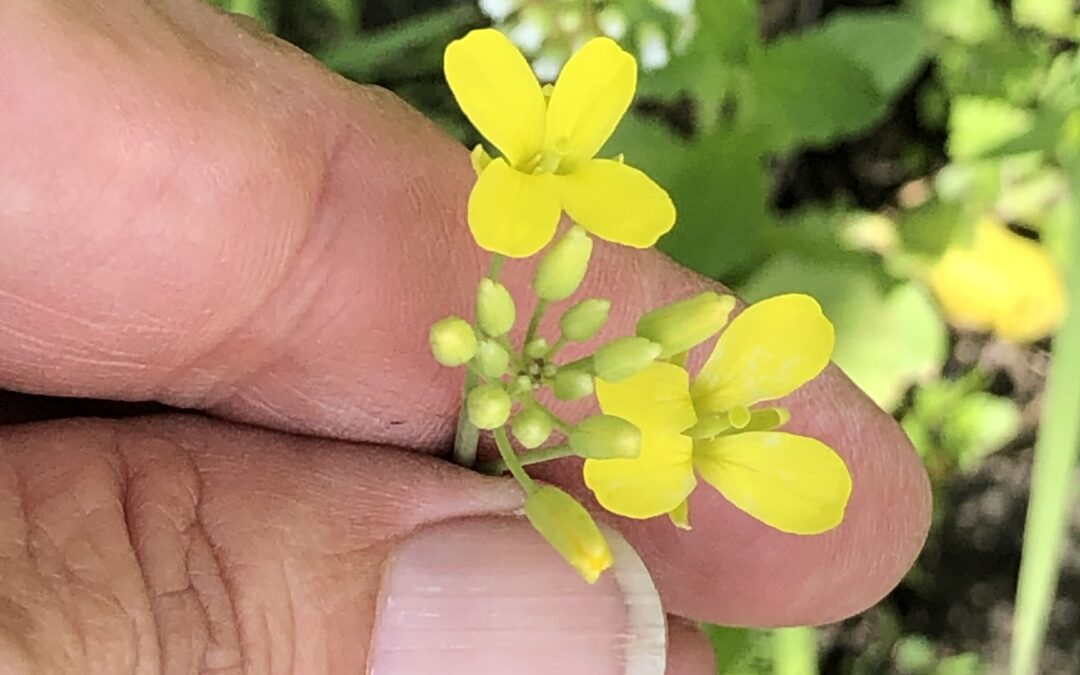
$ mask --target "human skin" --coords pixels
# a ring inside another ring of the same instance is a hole
[[[627,608],[659,603],[668,614],[668,673],[709,673],[708,645],[686,620],[761,626],[832,622],[873,605],[899,581],[924,543],[931,505],[925,473],[900,429],[833,367],[784,402],[794,413],[789,429],[822,439],[845,457],[855,488],[844,523],[825,535],[801,538],[772,530],[737,511],[706,485],[690,499],[694,530],[680,533],[663,519],[639,522],[606,517],[645,561],[659,596],[643,574],[586,586],[522,523],[520,492],[510,480],[478,476],[435,458],[451,444],[462,374],[436,365],[425,347],[428,326],[449,312],[465,315],[486,260],[469,239],[463,211],[473,177],[465,150],[388,92],[345,82],[297,50],[195,0],[6,0],[0,14],[0,388],[39,394],[164,403],[205,413],[120,420],[64,420],[0,428],[0,673],[403,672],[549,672],[553,653],[567,656],[560,673],[623,672],[631,648],[663,652]],[[642,310],[716,286],[657,254],[599,243],[583,293],[614,299],[607,337],[626,333]],[[587,498],[574,461],[544,466],[536,473]],[[505,277],[517,297],[526,297],[527,265],[510,264]]]

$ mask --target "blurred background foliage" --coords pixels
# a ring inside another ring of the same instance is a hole
[[[431,0],[213,0],[228,11],[247,14],[352,80],[389,87],[469,146],[482,142],[457,109],[441,74],[442,51],[449,41],[475,26],[496,25],[525,51],[541,79],[551,80],[572,51],[592,35],[609,35],[637,54],[642,67],[636,104],[604,152],[623,154],[669,189],[679,209],[679,225],[660,247],[677,260],[736,289],[750,301],[794,290],[815,295],[837,327],[836,362],[903,425],[927,464],[936,496],[934,528],[927,549],[905,582],[876,608],[836,626],[765,631],[709,626],[723,673],[965,675],[980,673],[1080,673],[1080,516],[1072,498],[1080,423],[1080,315],[1067,315],[1069,288],[1080,292],[1080,206],[1080,21],[1075,0]]]

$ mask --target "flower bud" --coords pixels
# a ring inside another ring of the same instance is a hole
[[[709,291],[690,298],[661,307],[645,314],[637,323],[636,334],[663,346],[659,358],[665,359],[685,352],[716,334],[724,327],[735,304],[734,296],[725,296]]]
[[[602,414],[590,417],[582,421],[570,432],[568,442],[574,453],[582,457],[594,459],[612,459],[623,458],[628,459],[637,457],[641,450],[642,434],[638,427],[622,418]]]
[[[549,350],[549,346],[547,342],[544,338],[535,338],[525,345],[524,352],[525,356],[532,359],[538,359],[544,356]]]
[[[581,342],[591,339],[602,329],[608,319],[611,303],[607,299],[591,298],[578,303],[569,309],[560,319],[560,326],[563,338],[572,341]]]
[[[577,289],[584,277],[591,254],[593,242],[581,227],[574,226],[546,253],[538,266],[533,279],[533,287],[538,297],[548,301],[560,301],[572,295]]]
[[[516,395],[532,392],[534,389],[534,382],[532,378],[527,375],[519,375],[511,380],[509,384],[510,393]]]
[[[489,383],[477,386],[469,392],[466,401],[467,414],[470,422],[480,429],[490,430],[502,426],[508,418],[511,410],[511,400],[508,393],[498,383]]]
[[[477,341],[475,333],[470,325],[465,321],[458,317],[451,316],[443,319],[432,325],[429,335],[430,348],[436,360],[442,365],[452,367],[461,365],[473,358],[477,349]]]
[[[511,429],[514,436],[526,449],[533,449],[538,447],[546,441],[552,432],[552,422],[550,416],[545,412],[534,407],[529,407],[514,417]]]
[[[562,401],[573,401],[592,394],[594,389],[593,378],[590,374],[580,370],[571,368],[567,369],[560,369],[555,376],[552,389],[556,397]]]
[[[544,485],[526,498],[525,509],[526,515],[532,525],[552,546],[589,583],[594,583],[602,572],[613,564],[613,557],[607,542],[594,520],[581,504],[561,489],[550,485]]]
[[[492,337],[498,337],[507,333],[514,324],[516,311],[513,300],[508,290],[501,284],[485,277],[479,283],[477,295],[477,324],[484,333]]]
[[[622,337],[609,342],[600,348],[593,356],[593,372],[603,380],[614,383],[632,376],[649,366],[660,354],[662,350],[661,345],[641,337]]]
[[[482,340],[478,347],[476,357],[476,364],[481,374],[488,378],[500,378],[506,373],[509,363],[509,354],[501,345],[492,340]]]

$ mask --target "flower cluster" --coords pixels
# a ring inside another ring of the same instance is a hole
[[[455,460],[473,466],[479,431],[491,431],[501,458],[477,467],[493,473],[510,472],[526,492],[526,514],[539,533],[591,583],[612,563],[611,550],[585,506],[559,488],[534,482],[525,466],[568,456],[584,457],[584,481],[601,507],[615,514],[637,519],[666,515],[680,528],[690,528],[688,498],[700,477],[741,510],[780,531],[808,535],[826,531],[841,523],[852,485],[845,462],[820,440],[780,431],[791,415],[772,404],[812,379],[827,365],[833,349],[833,329],[814,300],[804,295],[781,295],[749,307],[728,322],[736,303],[734,297],[708,292],[647,312],[637,323],[634,333],[607,341],[586,358],[559,359],[564,345],[592,341],[606,325],[612,303],[604,298],[583,298],[561,314],[557,340],[538,334],[543,315],[575,294],[586,274],[595,237],[640,249],[651,246],[675,223],[675,209],[666,192],[643,173],[616,159],[595,158],[634,97],[637,62],[609,38],[593,38],[571,57],[554,85],[541,88],[524,58],[501,32],[476,30],[447,46],[445,60],[446,79],[466,115],[502,156],[492,158],[481,145],[471,153],[478,178],[468,201],[468,223],[477,244],[493,254],[490,271],[478,284],[474,321],[449,316],[431,327],[430,346],[440,364],[466,367],[465,396],[455,446]],[[525,258],[543,251],[530,285],[538,300],[520,341],[510,339],[519,324],[515,299],[499,279],[505,258]],[[543,403],[544,399],[572,401],[595,397],[602,412],[571,425]],[[715,339],[710,356],[693,380],[685,366],[691,349]],[[554,242],[564,211],[575,224]],[[511,436],[525,452],[516,454]]]

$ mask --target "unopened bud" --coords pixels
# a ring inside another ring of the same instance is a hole
[[[527,375],[520,375],[510,380],[509,388],[511,393],[517,395],[527,393],[533,391],[534,387],[534,380]]]
[[[569,444],[574,453],[582,457],[594,459],[614,459],[621,458],[628,459],[637,457],[641,450],[642,434],[638,427],[622,418],[601,414],[583,420],[569,434]]]
[[[492,337],[498,337],[507,333],[514,324],[516,312],[513,300],[508,290],[501,284],[485,277],[479,283],[477,295],[477,324],[484,333]]]
[[[570,296],[576,291],[584,277],[591,254],[593,242],[581,227],[574,226],[546,253],[538,266],[533,279],[533,287],[538,297],[548,301],[560,301]]]
[[[573,401],[592,394],[594,389],[593,378],[590,374],[580,370],[569,368],[559,370],[555,376],[552,388],[556,398],[562,401]]]
[[[525,449],[533,449],[538,447],[546,441],[552,432],[552,421],[548,413],[531,406],[515,416],[512,425],[512,433]]]
[[[482,340],[478,347],[476,357],[476,364],[481,374],[489,378],[499,378],[505,374],[509,365],[509,354],[501,345],[491,340]]]
[[[661,354],[662,346],[643,337],[622,337],[605,344],[593,356],[593,371],[597,377],[612,383],[631,377],[650,365]]]
[[[542,358],[549,350],[549,346],[547,342],[544,338],[536,338],[531,341],[525,346],[524,353],[528,358],[537,359]]]
[[[526,515],[532,525],[552,546],[589,584],[594,583],[602,572],[613,564],[613,557],[607,542],[596,523],[583,506],[567,493],[551,485],[544,485],[526,498],[525,509]]]
[[[662,349],[659,358],[665,359],[685,352],[716,334],[724,327],[735,304],[734,296],[725,296],[709,291],[687,299],[664,306],[649,312],[640,319],[636,328],[636,334],[661,345]]]
[[[429,335],[430,348],[436,360],[443,365],[453,367],[462,365],[472,359],[477,349],[477,341],[475,333],[470,325],[461,318],[452,316],[443,319],[432,325]]]
[[[467,414],[470,422],[480,429],[490,430],[502,426],[508,418],[511,408],[511,400],[508,394],[501,385],[494,383],[488,383],[476,387],[469,392],[466,401]]]
[[[560,319],[560,326],[563,338],[572,341],[581,342],[591,339],[601,330],[608,320],[611,303],[607,299],[591,298],[578,303],[569,309]]]

